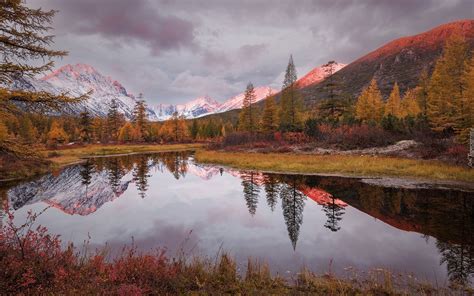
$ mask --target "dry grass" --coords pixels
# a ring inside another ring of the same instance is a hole
[[[437,161],[417,160],[392,157],[361,156],[347,155],[307,155],[270,153],[266,154],[260,153],[231,152],[209,151],[199,150],[196,154],[196,158],[199,162],[208,163],[220,164],[238,168],[271,171],[299,173],[319,173],[338,174],[354,176],[367,176],[407,177],[434,180],[448,180],[470,182],[474,182],[474,170],[457,166],[448,165]]]
[[[79,161],[83,158],[90,156],[100,156],[124,154],[136,153],[159,152],[189,150],[197,149],[202,147],[202,144],[171,144],[167,145],[151,144],[137,145],[90,145],[81,147],[77,147],[69,149],[49,150],[42,151],[43,155],[49,160],[53,162],[55,165],[60,166],[71,164]]]

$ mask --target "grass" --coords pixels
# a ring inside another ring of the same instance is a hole
[[[436,287],[428,283],[420,281],[409,275],[395,274],[385,269],[375,269],[363,274],[353,271],[349,277],[339,278],[330,273],[318,275],[305,268],[290,278],[283,278],[278,275],[272,275],[268,265],[257,260],[249,259],[245,268],[240,269],[234,258],[223,251],[213,258],[197,257],[181,254],[174,258],[169,258],[163,250],[147,253],[141,253],[133,246],[124,248],[121,254],[114,258],[107,259],[107,249],[99,250],[95,253],[87,253],[87,243],[81,252],[70,245],[66,248],[61,247],[62,243],[58,236],[52,235],[42,226],[35,227],[34,222],[40,214],[29,213],[26,223],[18,226],[13,223],[13,213],[5,208],[7,218],[0,229],[0,264],[2,268],[2,279],[0,283],[0,291],[7,295],[150,295],[221,295],[225,294],[240,295],[431,295],[457,295],[473,293],[473,289],[465,285],[446,287]]]
[[[91,156],[101,156],[125,154],[137,153],[158,152],[189,150],[201,148],[203,144],[197,144],[171,144],[163,145],[155,144],[115,145],[91,145],[80,147],[75,147],[70,149],[50,150],[42,151],[42,154],[56,166],[62,166],[74,163],[79,161],[83,158]]]
[[[390,177],[406,177],[431,180],[444,180],[470,182],[474,182],[474,170],[457,166],[448,165],[437,161],[419,160],[391,157],[360,156],[350,155],[313,155],[270,153],[226,152],[217,151],[199,150],[196,154],[196,158],[199,162],[216,164],[220,164],[236,168],[278,172],[305,173],[338,174],[352,176],[377,177],[381,176]]]

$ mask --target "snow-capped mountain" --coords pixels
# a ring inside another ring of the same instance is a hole
[[[219,103],[208,96],[202,96],[184,104],[173,105],[165,104],[160,104],[153,108],[158,120],[165,120],[171,117],[174,112],[178,112],[178,114],[186,117],[187,118],[195,118],[214,113],[220,105]]]
[[[239,109],[242,107],[245,94],[245,92],[243,92],[227,100],[223,103],[217,108],[216,113],[226,112],[227,111],[235,109]],[[266,97],[269,93],[270,92],[274,94],[278,92],[278,90],[272,89],[268,87],[265,86],[255,87],[255,95],[256,99],[255,102],[258,102],[266,98]]]
[[[39,79],[24,78],[14,81],[12,88],[42,91],[46,91],[54,94],[67,93],[71,96],[80,96],[92,90],[92,93],[86,101],[71,105],[66,108],[66,112],[72,114],[77,114],[86,109],[95,116],[105,116],[113,99],[115,99],[119,107],[119,111],[124,114],[127,118],[131,118],[133,113],[133,109],[136,103],[136,98],[131,94],[117,81],[103,75],[91,66],[84,64],[77,64],[75,65],[66,65],[58,69],[50,74]],[[156,120],[156,116],[152,110],[148,110],[148,114],[151,120]]]
[[[165,104],[160,104],[152,108],[159,120],[165,120],[171,117],[175,111],[180,115],[182,115],[189,119],[201,117],[207,115],[225,112],[231,110],[240,109],[242,106],[245,93],[243,92],[226,100],[222,104],[213,99],[208,96],[199,97],[184,104],[173,105]],[[261,101],[267,96],[270,90],[274,94],[279,91],[263,86],[255,88],[256,102]]]
[[[305,87],[309,85],[315,84],[323,80],[327,77],[335,73],[340,70],[346,66],[346,64],[339,63],[335,62],[330,62],[320,66],[313,69],[300,79],[296,82],[299,88]]]

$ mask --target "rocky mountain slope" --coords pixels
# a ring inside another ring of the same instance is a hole
[[[367,54],[346,66],[333,75],[333,80],[336,84],[337,92],[354,96],[358,96],[363,89],[367,85],[374,76],[384,96],[388,96],[395,82],[398,82],[402,93],[408,89],[417,86],[419,76],[422,70],[426,67],[430,72],[433,68],[436,60],[441,54],[447,38],[453,34],[459,34],[465,37],[471,48],[474,48],[474,20],[462,20],[439,26],[426,32],[412,36],[405,37],[394,40]],[[302,88],[301,92],[306,102],[312,101],[327,97],[327,89],[324,88],[325,83],[318,83],[314,84],[310,84]]]

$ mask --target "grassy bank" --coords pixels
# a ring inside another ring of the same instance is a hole
[[[350,155],[310,155],[292,154],[270,153],[266,154],[260,153],[226,152],[201,150],[196,153],[196,158],[199,162],[219,164],[237,168],[268,171],[301,173],[342,174],[340,175],[375,177],[375,176],[416,178],[434,180],[444,180],[470,182],[474,181],[474,170],[457,166],[448,165],[440,162],[387,157],[362,156]]]
[[[79,162],[83,158],[91,156],[101,156],[125,154],[135,153],[162,152],[169,151],[192,150],[201,148],[203,144],[171,144],[167,145],[149,144],[143,145],[90,145],[79,147],[75,147],[71,148],[65,147],[55,150],[45,150],[39,151],[39,155],[43,158],[20,159],[9,155],[0,156],[0,180],[17,180],[30,178],[67,165]]]
[[[149,144],[140,145],[90,145],[81,147],[77,147],[69,149],[47,150],[41,152],[45,158],[51,161],[56,166],[62,166],[74,163],[79,161],[83,158],[91,156],[100,156],[115,155],[135,153],[160,152],[171,151],[189,150],[201,148],[203,144],[171,144],[167,145]]]

